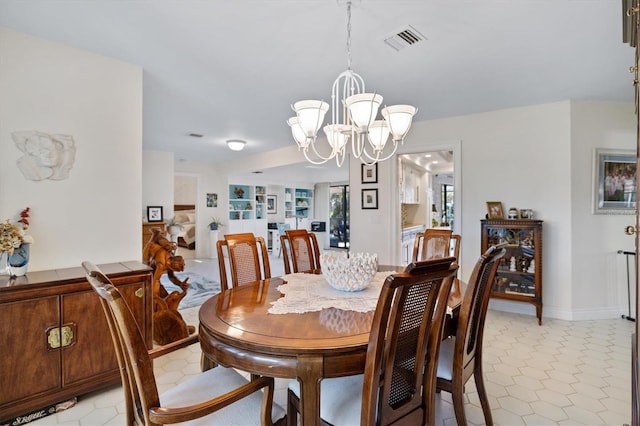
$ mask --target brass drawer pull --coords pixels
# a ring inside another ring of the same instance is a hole
[[[47,339],[48,349],[51,350],[56,349],[60,347],[60,329],[56,327],[57,328],[52,328],[47,331]]]
[[[58,348],[71,346],[74,342],[74,333],[75,325],[71,323],[72,324],[67,324],[60,327],[54,327],[49,329],[46,333],[47,338],[48,350],[53,350]]]
[[[73,326],[71,325],[63,325],[61,328],[61,347],[66,347],[72,345],[74,342],[74,333]]]
[[[142,287],[135,291],[135,296],[137,296],[139,298],[143,298],[144,294],[144,288]]]

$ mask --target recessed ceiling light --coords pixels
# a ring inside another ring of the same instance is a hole
[[[227,140],[226,142],[228,146],[231,150],[237,151],[241,151],[244,147],[246,143],[246,141],[242,140],[234,139],[232,140]]]

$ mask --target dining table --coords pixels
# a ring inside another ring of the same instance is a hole
[[[319,274],[291,274],[245,284],[225,290],[204,302],[199,311],[199,338],[205,361],[241,370],[252,374],[281,378],[297,378],[300,384],[300,413],[302,425],[320,425],[320,383],[323,378],[333,378],[363,373],[369,336],[375,308],[375,300],[364,300],[365,295],[349,294],[330,288]],[[460,304],[464,284],[455,283],[447,304],[454,320]],[[378,282],[370,291],[378,294],[386,276],[391,272],[377,272]],[[297,297],[305,297],[313,301],[301,307],[295,303],[287,303]],[[333,290],[336,300],[329,300]]]

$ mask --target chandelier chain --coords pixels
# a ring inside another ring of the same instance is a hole
[[[347,69],[351,71],[351,65],[352,61],[351,54],[351,4],[350,0],[347,4]]]

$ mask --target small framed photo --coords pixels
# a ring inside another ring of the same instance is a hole
[[[206,196],[206,203],[207,207],[218,207],[218,194],[214,193],[207,193]]]
[[[378,189],[361,189],[362,201],[362,209],[378,209]]]
[[[163,207],[161,206],[147,206],[147,218],[148,222],[162,222],[163,220]]]
[[[593,169],[594,188],[593,193],[593,214],[634,214],[636,207],[636,176],[637,168],[635,150],[598,149],[594,150]]]
[[[267,203],[267,213],[270,214],[276,214],[277,212],[277,196],[275,195],[267,195],[266,199]]]
[[[378,183],[377,174],[377,169],[378,165],[376,163],[372,165],[362,164],[361,179],[361,183],[365,184],[366,183]]]
[[[488,219],[504,219],[504,215],[503,210],[502,203],[498,201],[491,201],[487,203]]]

